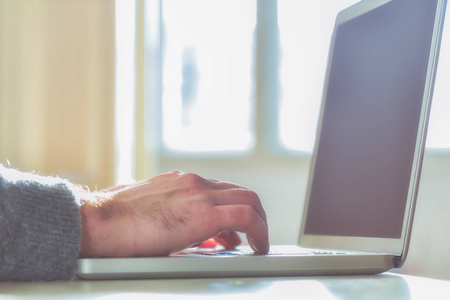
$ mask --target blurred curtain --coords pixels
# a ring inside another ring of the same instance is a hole
[[[115,0],[0,0],[0,163],[4,165],[9,161],[11,165],[25,171],[35,170],[47,175],[57,175],[91,187],[103,188],[114,184],[114,105],[115,55],[114,26]]]

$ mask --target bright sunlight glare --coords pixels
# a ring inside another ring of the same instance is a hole
[[[119,184],[131,182],[134,172],[134,149],[134,135],[135,129],[134,124],[135,116],[134,112],[135,108],[135,21],[135,1],[125,0],[116,0],[116,23],[115,27],[116,41],[116,73],[115,77],[116,83],[115,99],[116,141],[116,182]]]
[[[163,141],[167,148],[177,151],[199,152],[230,151],[244,151],[250,149],[254,142],[251,130],[252,88],[252,50],[253,38],[256,22],[256,0],[211,0],[207,1],[199,0],[165,0],[162,7],[165,41],[163,52],[163,88],[162,103]]]

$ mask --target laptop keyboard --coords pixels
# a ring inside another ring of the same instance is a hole
[[[241,249],[231,250],[218,250],[210,249],[212,250],[187,249],[187,250],[173,254],[172,256],[188,255],[199,256],[258,256],[260,255],[252,251],[246,251]],[[328,255],[345,254],[349,254],[346,252],[342,252],[322,250],[312,249],[298,249],[302,251],[294,252],[279,252],[271,251],[263,256],[297,256],[320,255]]]

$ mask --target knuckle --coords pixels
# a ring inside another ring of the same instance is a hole
[[[242,193],[240,197],[243,199],[243,203],[244,203],[247,205],[249,205],[255,208],[257,208],[261,206],[261,202],[259,197],[256,192],[249,190],[240,190],[237,192]]]
[[[166,174],[180,175],[185,174],[181,171],[177,170],[174,170],[169,172]]]
[[[256,205],[260,203],[260,201],[259,197],[257,193],[251,190],[246,190],[247,196],[248,202],[249,200],[252,204]]]
[[[189,185],[183,187],[182,190],[183,196],[185,199],[189,199],[191,201],[191,205],[207,207],[211,207],[213,202],[214,202],[214,196],[211,191],[202,187],[203,186],[189,184]]]
[[[181,174],[180,179],[185,182],[189,183],[191,185],[200,185],[200,182],[201,184],[203,178],[200,176],[194,173],[183,173],[185,174]]]

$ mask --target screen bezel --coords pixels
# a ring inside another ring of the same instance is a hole
[[[300,232],[299,243],[302,247],[346,250],[355,251],[383,253],[390,253],[406,256],[409,243],[418,189],[421,168],[425,146],[425,142],[436,70],[446,5],[447,0],[438,0],[434,24],[433,34],[425,86],[420,115],[420,120],[416,142],[412,169],[410,178],[402,231],[400,238],[384,238],[341,236],[304,234],[305,226],[316,159],[322,124],[328,85],[333,56],[333,51],[335,44],[336,30],[339,25],[380,7],[392,1],[393,0],[366,0],[358,3],[342,11],[337,15],[334,32],[332,38],[330,48],[321,109],[319,119],[315,145],[310,171],[301,228]]]

